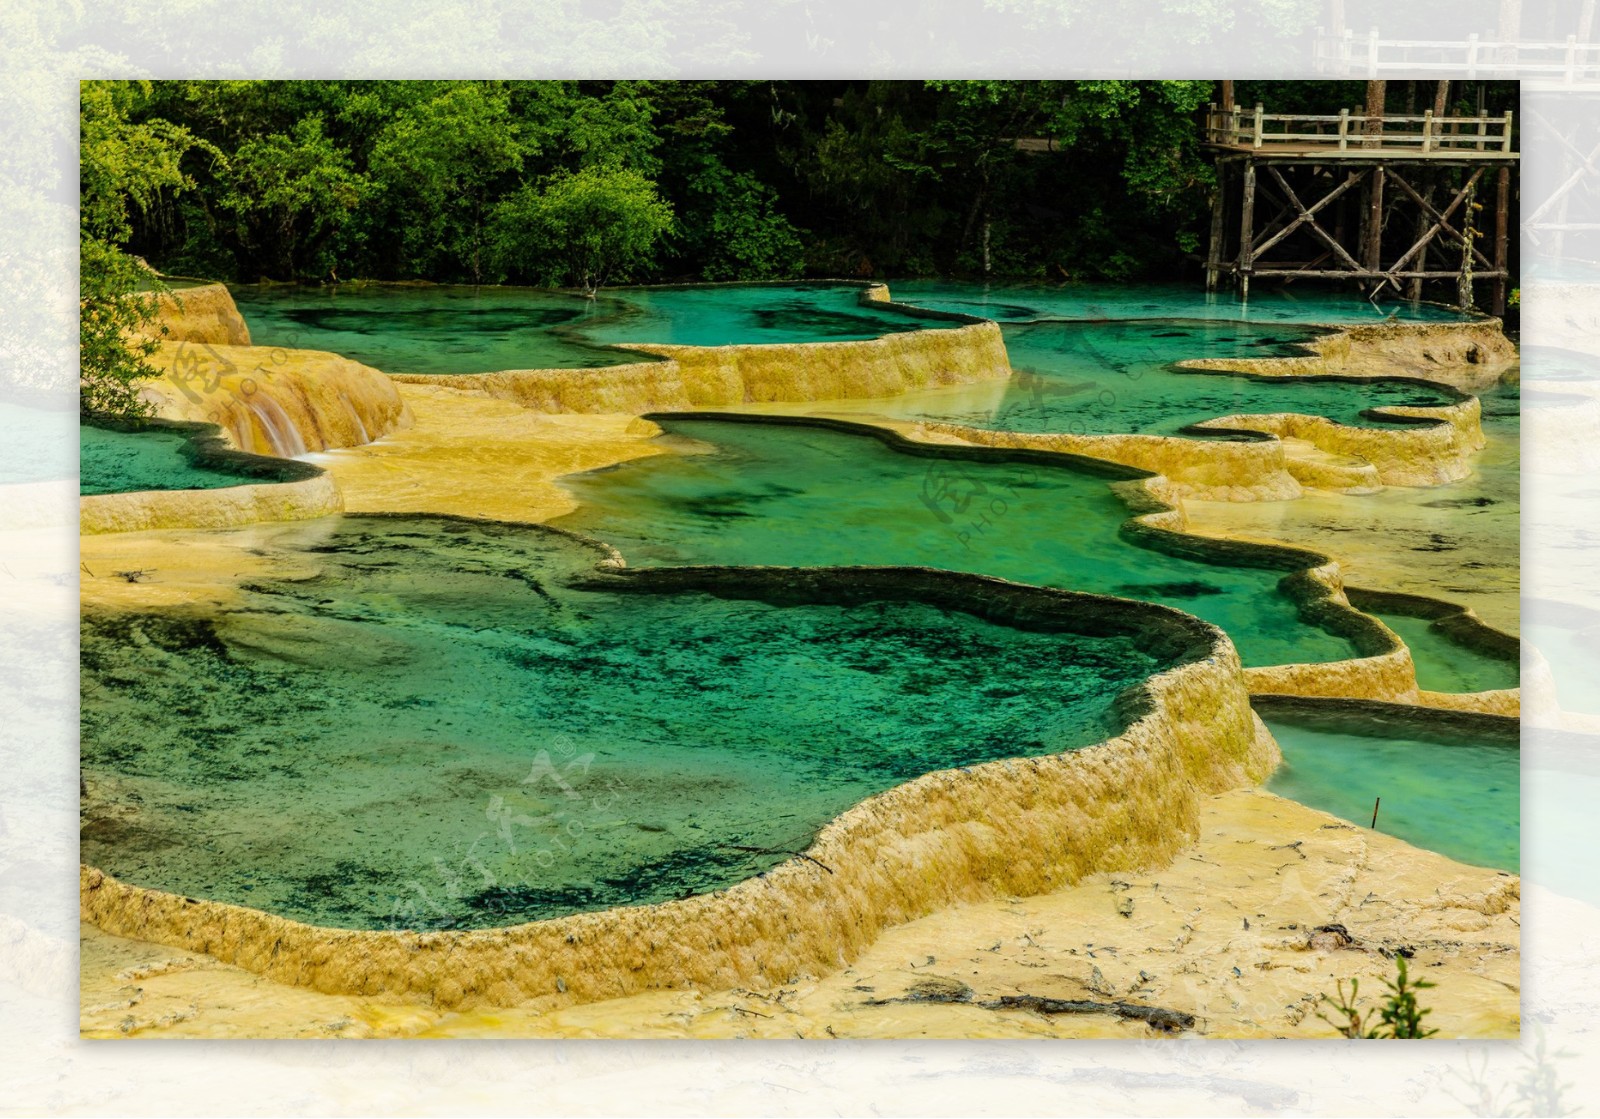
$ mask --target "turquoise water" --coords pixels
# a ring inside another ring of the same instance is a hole
[[[895,301],[1008,322],[1054,319],[1094,320],[1187,319],[1245,320],[1258,324],[1340,324],[1384,321],[1392,316],[1403,321],[1453,321],[1462,317],[1450,310],[1434,306],[1386,303],[1378,307],[1355,294],[1317,289],[1268,289],[1254,294],[1246,305],[1231,292],[1211,294],[1192,284],[1061,284],[983,284],[938,280],[898,280],[888,283]]]
[[[609,288],[592,301],[570,293],[533,288],[384,285],[321,288],[240,286],[231,289],[256,345],[328,350],[392,373],[467,374],[513,369],[604,366],[650,358],[609,347],[610,343],[643,342],[706,345],[838,341],[953,325],[859,303],[860,285],[784,284],[669,288]]]
[[[914,393],[882,403],[887,414],[1012,430],[1085,433],[1146,432],[1175,435],[1188,425],[1235,412],[1303,411],[1352,424],[1378,424],[1363,410],[1390,404],[1439,405],[1457,398],[1445,390],[1399,381],[1283,381],[1174,371],[1170,365],[1184,358],[1297,354],[1294,344],[1314,336],[1313,322],[1382,320],[1368,303],[1330,298],[1256,305],[1249,322],[1224,320],[1241,312],[1232,301],[1209,301],[1177,288],[1007,289],[987,296],[975,285],[911,283],[894,284],[890,290],[931,309],[981,314],[1006,322],[1056,316],[1082,320],[1006,326],[1006,343],[1017,375],[1006,386],[976,385],[967,393]],[[593,302],[565,292],[520,288],[374,285],[350,288],[238,287],[233,293],[258,345],[330,350],[392,373],[477,373],[519,368],[592,367],[638,359],[609,345],[627,342],[714,345],[839,341],[955,325],[860,301],[860,284],[807,283],[610,289]],[[1448,317],[1425,308],[1401,314]],[[1126,315],[1130,321],[1096,321],[1112,315]]]
[[[652,342],[704,346],[861,340],[914,330],[946,328],[961,323],[913,316],[860,300],[862,284],[799,283],[779,284],[615,289],[607,293],[620,305],[619,313],[587,323],[582,332],[593,340],[611,342]]]
[[[598,553],[555,532],[427,518],[347,517],[248,533],[251,548],[285,573],[247,585],[226,612],[87,613],[82,628],[83,861],[138,884],[260,908],[320,924],[353,927],[484,927],[707,892],[759,873],[807,846],[818,828],[852,803],[929,771],[1101,742],[1121,729],[1112,704],[1126,688],[1171,665],[1149,652],[1150,641],[1027,631],[915,602],[770,606],[719,586],[719,596],[573,590],[565,580],[591,569]]]
[[[194,463],[187,448],[194,436],[186,432],[156,429],[137,432],[112,430],[80,423],[80,494],[93,495],[155,490],[212,489],[251,484],[270,479],[217,465],[206,467]]]
[[[596,302],[563,292],[527,288],[432,285],[366,285],[322,288],[233,286],[230,290],[250,330],[254,345],[331,351],[390,373],[463,374],[515,369],[604,366],[643,359],[639,356],[593,345],[575,332],[588,320],[621,312],[621,306],[605,294]]]
[[[1383,420],[1363,415],[1365,409],[1394,405],[1440,406],[1461,399],[1450,390],[1401,380],[1297,379],[1259,378],[1175,369],[1172,364],[1187,358],[1265,357],[1286,356],[1299,352],[1292,345],[1315,334],[1305,327],[1167,319],[1118,322],[1054,322],[1003,327],[1014,376],[998,394],[992,386],[976,386],[965,392],[914,393],[873,404],[879,412],[896,417],[941,421],[988,429],[1075,434],[1144,433],[1175,436],[1191,425],[1235,413],[1298,412],[1359,426],[1381,426]],[[1217,433],[1205,433],[1205,438],[1227,438]]]
[[[1349,641],[1300,622],[1294,603],[1277,590],[1278,571],[1204,564],[1139,548],[1118,536],[1130,510],[1109,490],[1106,478],[1068,467],[927,458],[895,451],[868,434],[767,423],[659,420],[689,453],[662,455],[564,479],[581,508],[554,523],[613,543],[636,566],[695,563],[792,565],[917,564],[998,576],[1020,582],[1133,597],[1174,606],[1223,627],[1248,665],[1341,659],[1356,655]]]
[[[1381,797],[1377,829],[1462,862],[1516,872],[1520,857],[1520,754],[1515,739],[1501,741],[1456,734],[1418,738],[1414,732],[1340,733],[1303,726],[1275,717],[1264,718],[1283,751],[1284,763],[1266,786],[1270,791],[1365,827],[1370,823],[1375,799]]]
[[[1451,693],[1462,693],[1519,687],[1521,666],[1516,662],[1493,657],[1452,641],[1430,629],[1431,623],[1426,619],[1380,612],[1379,617],[1401,637],[1411,651],[1421,689]]]

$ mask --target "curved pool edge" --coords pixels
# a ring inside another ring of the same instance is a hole
[[[644,415],[652,421],[689,420],[822,428],[872,438],[900,453],[923,457],[1063,465],[1104,477],[1131,512],[1120,534],[1152,550],[1199,560],[1282,570],[1281,590],[1298,605],[1303,619],[1349,639],[1361,655],[1336,661],[1294,663],[1243,668],[1251,694],[1277,692],[1315,696],[1346,696],[1439,706],[1505,708],[1512,698],[1491,693],[1448,694],[1419,691],[1411,652],[1397,633],[1350,601],[1336,557],[1304,548],[1188,532],[1181,488],[1159,473],[1083,453],[1026,446],[933,442],[916,437],[925,425],[816,416],[704,411]],[[1426,609],[1431,617],[1463,616],[1440,629],[1448,640],[1474,648],[1487,644],[1502,650],[1518,644],[1517,639],[1490,627],[1465,608],[1444,600],[1357,590],[1361,594],[1408,613]]]
[[[208,490],[136,491],[120,494],[82,496],[79,500],[79,532],[85,536],[163,529],[218,529],[265,523],[315,519],[344,511],[342,496],[331,475],[321,472],[317,476],[292,482],[245,485]]]
[[[195,465],[244,478],[258,477],[269,480],[208,489],[140,490],[78,496],[80,536],[162,529],[207,529],[236,527],[257,523],[314,519],[344,510],[341,493],[333,477],[316,464],[236,450],[226,430],[214,423],[158,418],[132,420],[98,416],[91,422],[117,431],[150,428],[187,435],[185,452]]]
[[[619,412],[636,414],[755,403],[798,403],[894,396],[919,389],[1009,378],[1011,370],[999,325],[989,320],[897,303],[885,284],[860,282],[857,303],[889,308],[906,317],[959,324],[938,329],[917,329],[868,339],[705,346],[645,342],[611,343],[606,348],[647,356],[648,360],[599,367],[507,370],[474,374],[387,373],[393,381],[439,385],[493,395],[545,413]],[[694,288],[741,285],[694,284]]]
[[[590,580],[636,590],[728,588],[729,574],[785,595],[873,594],[913,579],[913,591],[1032,624],[1153,625],[1186,648],[1187,660],[1125,691],[1118,705],[1130,720],[1126,729],[1108,741],[1064,753],[931,772],[860,802],[824,826],[808,849],[767,872],[718,892],[655,905],[624,907],[497,929],[450,932],[368,931],[321,928],[255,910],[128,885],[88,865],[80,868],[81,917],[108,932],[212,955],[278,981],[334,993],[399,995],[446,1007],[515,1005],[535,998],[565,1005],[667,987],[724,988],[742,983],[776,982],[844,967],[885,929],[951,904],[983,897],[1039,894],[1101,871],[1163,863],[1196,837],[1201,797],[1266,779],[1279,760],[1276,745],[1250,709],[1236,652],[1222,631],[1171,608],[926,569],[623,568],[598,565]]]
[[[1198,358],[1177,362],[1179,368],[1205,372],[1230,372],[1270,378],[1317,377],[1418,379],[1471,394],[1495,385],[1519,359],[1515,345],[1506,337],[1501,319],[1486,317],[1461,322],[1395,322],[1324,325],[1322,334],[1294,345],[1308,352],[1301,356],[1257,358]]]

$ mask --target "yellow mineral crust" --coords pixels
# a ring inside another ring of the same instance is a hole
[[[1333,328],[1305,345],[1311,355],[1302,357],[1193,359],[1178,363],[1187,369],[1242,372],[1260,376],[1410,377],[1442,383],[1464,391],[1479,391],[1497,383],[1519,360],[1515,346],[1505,337],[1501,320],[1491,318],[1465,322],[1391,322]]]
[[[1146,684],[1148,710],[1121,735],[1095,747],[1053,756],[1011,760],[928,774],[851,807],[822,830],[805,855],[718,893],[657,905],[626,907],[500,929],[457,932],[358,931],[318,928],[246,908],[139,888],[84,866],[81,875],[81,916],[107,932],[210,955],[279,981],[326,992],[427,1000],[440,1007],[513,1006],[534,999],[565,1006],[666,988],[709,990],[756,984],[769,986],[849,966],[887,929],[949,905],[1058,889],[1099,871],[1163,864],[1196,837],[1203,797],[1263,780],[1279,759],[1276,745],[1250,709],[1232,644],[1217,631],[1212,655],[1157,675]]]
[[[1146,870],[1101,871],[1034,897],[1007,895],[952,905],[887,930],[845,968],[728,988],[662,990],[579,1004],[540,996],[511,1008],[441,1009],[388,994],[330,995],[275,983],[201,952],[115,937],[85,924],[81,944],[81,1031],[89,1037],[808,1037],[1152,1037],[1150,1027],[1100,1014],[1045,1017],[1025,1010],[992,1010],[974,1004],[1023,993],[1062,999],[1119,1000],[1196,1015],[1195,1034],[1220,1038],[1337,1036],[1315,1013],[1317,998],[1342,980],[1359,979],[1365,1011],[1395,968],[1383,951],[1409,950],[1411,971],[1438,984],[1421,997],[1441,1038],[1514,1037],[1518,1031],[1520,882],[1516,877],[1461,864],[1261,791],[1241,789],[1199,797],[1197,838]],[[919,987],[972,991],[967,1003],[898,1002]],[[1350,941],[1315,930],[1338,924]]]
[[[1480,401],[1474,397],[1454,404],[1435,407],[1390,406],[1381,410],[1384,414],[1411,417],[1423,422],[1381,427],[1358,427],[1341,424],[1323,417],[1292,413],[1227,415],[1197,426],[1201,429],[1248,430],[1304,441],[1331,455],[1354,455],[1373,467],[1381,484],[1395,486],[1434,486],[1460,480],[1471,474],[1473,455],[1484,448]]]
[[[157,416],[175,420],[209,422],[221,427],[239,450],[289,458],[312,451],[363,445],[408,425],[411,419],[393,383],[382,372],[331,353],[276,348],[164,341],[149,360],[161,375],[141,386],[141,394],[155,405]]]
[[[938,422],[899,425],[911,438],[951,437],[979,446],[1041,450],[1087,456],[1134,467],[1166,478],[1179,496],[1222,501],[1274,501],[1298,498],[1303,486],[1288,468],[1283,444],[1278,439],[1255,442],[1211,441],[1139,434],[1081,435],[1066,433],[1028,433],[982,429]]]
[[[486,374],[433,376],[395,373],[395,381],[441,385],[488,394],[543,412],[618,413],[637,414],[772,401],[814,401],[888,396],[923,388],[1008,378],[1010,369],[998,324],[984,322],[946,329],[920,330],[855,341],[705,347],[634,343],[625,348],[665,359],[592,369],[513,370]]]
[[[526,522],[545,521],[572,511],[577,505],[556,478],[662,453],[657,425],[628,415],[546,415],[491,396],[429,382],[400,383],[400,397],[415,419],[414,425],[367,446],[332,452],[316,459],[338,482],[347,511],[434,513]]]
[[[248,328],[225,284],[215,283],[160,294],[157,298],[156,317],[144,332],[146,336],[159,341],[203,343],[234,346],[249,346],[251,342]]]
[[[269,521],[289,521],[313,519],[342,511],[343,501],[333,477],[323,474],[308,479],[277,483],[254,484],[212,489],[134,492],[83,496],[79,499],[80,533],[88,535],[174,528],[217,529]]]

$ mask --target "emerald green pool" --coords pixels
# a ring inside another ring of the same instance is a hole
[[[594,319],[582,329],[586,337],[605,342],[651,342],[704,346],[820,342],[870,339],[896,333],[962,325],[948,320],[917,317],[873,302],[861,302],[862,284],[799,283],[616,289],[610,294],[619,306],[617,313]]]
[[[1520,667],[1516,661],[1493,657],[1453,641],[1430,628],[1431,622],[1426,619],[1380,612],[1379,617],[1401,637],[1411,651],[1419,686],[1426,690],[1451,693],[1462,693],[1519,687]]]
[[[1266,785],[1270,791],[1366,827],[1371,821],[1375,799],[1380,798],[1378,830],[1465,863],[1516,872],[1520,857],[1520,752],[1515,738],[1448,732],[1424,735],[1398,728],[1385,732],[1369,727],[1350,733],[1310,726],[1268,714],[1263,717],[1283,751],[1284,763]]]
[[[947,320],[921,318],[859,301],[862,285],[821,283],[608,289],[593,301],[569,292],[529,288],[434,285],[368,285],[321,288],[239,286],[231,289],[256,345],[329,350],[391,373],[470,374],[512,369],[596,367],[652,359],[611,345],[630,342],[711,345],[852,340],[953,325]]]
[[[607,295],[594,302],[569,293],[528,288],[433,285],[344,285],[329,288],[236,286],[230,289],[250,331],[254,345],[331,351],[390,373],[465,374],[515,369],[605,366],[648,358],[592,344],[576,331],[586,320],[621,312],[621,307]]]
[[[1263,378],[1180,370],[1174,364],[1187,358],[1270,357],[1300,354],[1295,345],[1317,333],[1306,327],[1219,321],[1173,319],[1111,322],[1051,322],[1004,326],[1005,343],[1015,374],[998,394],[991,385],[977,385],[967,390],[914,393],[872,403],[873,410],[895,417],[947,422],[988,429],[1075,434],[1144,433],[1162,435],[1199,434],[1206,438],[1227,438],[1226,433],[1186,431],[1192,425],[1232,414],[1291,412],[1318,415],[1352,426],[1382,426],[1384,419],[1364,414],[1369,409],[1395,405],[1439,406],[1462,399],[1450,389],[1412,381],[1327,378]]]
[[[1007,322],[1049,319],[1066,320],[1215,319],[1266,324],[1345,324],[1382,322],[1392,316],[1403,321],[1456,321],[1462,317],[1450,310],[1428,304],[1386,303],[1379,307],[1356,294],[1334,290],[1278,288],[1255,292],[1245,304],[1232,292],[1208,294],[1193,284],[986,284],[941,280],[894,280],[888,285],[895,301]]]
[[[1283,571],[1206,564],[1139,548],[1118,535],[1130,513],[1103,476],[1064,466],[924,458],[890,448],[867,433],[778,423],[659,419],[682,453],[656,456],[565,479],[581,507],[555,524],[606,540],[638,566],[694,563],[791,565],[916,564],[997,576],[1021,582],[1137,598],[1177,607],[1223,627],[1251,665],[1342,659],[1356,655],[1351,642],[1300,621],[1295,604],[1276,588]]]
[[[83,861],[135,883],[342,927],[483,927],[713,891],[767,869],[805,847],[822,824],[861,799],[932,770],[1080,747],[1117,733],[1116,696],[1173,662],[1156,658],[1146,640],[1031,631],[911,600],[775,607],[719,587],[719,596],[572,590],[567,579],[590,571],[600,553],[553,531],[429,518],[352,516],[248,532],[248,545],[286,573],[249,584],[226,612],[87,613],[82,630]]]
[[[339,927],[481,928],[704,893],[761,873],[805,847],[821,825],[861,799],[932,770],[1075,748],[1116,734],[1115,697],[1170,663],[1139,640],[1034,632],[916,601],[771,605],[730,579],[717,595],[576,588],[598,553],[558,532],[421,517],[346,517],[239,531],[273,574],[247,585],[229,609],[85,615],[82,639],[83,860],[129,881]],[[632,565],[916,565],[1163,603],[1221,626],[1249,665],[1328,661],[1358,655],[1350,639],[1308,623],[1277,585],[1285,570],[1203,563],[1138,547],[1120,534],[1130,512],[1097,469],[1022,456],[922,457],[859,430],[729,420],[663,419],[669,453],[566,479],[580,507],[558,525],[616,545]],[[866,411],[1016,430],[1195,435],[1188,426],[1229,413],[1292,411],[1370,426],[1374,406],[1452,402],[1451,391],[1406,381],[1270,380],[1173,370],[1182,358],[1292,355],[1318,324],[1381,319],[1364,301],[1263,295],[1246,307],[1185,288],[1061,288],[892,283],[897,300],[1001,320],[1016,378],[854,404]],[[780,284],[608,290],[596,301],[535,289],[386,286],[234,289],[257,344],[332,350],[391,372],[466,373],[639,361],[607,343],[734,344],[849,340],[954,324],[859,302],[859,284]],[[1466,862],[1517,867],[1517,748],[1498,740],[1306,726],[1271,718],[1287,759],[1271,788],[1364,825],[1381,794],[1379,828]],[[1381,495],[1429,510],[1419,549],[1444,550],[1460,532],[1516,541],[1516,391],[1484,395],[1490,445],[1473,477],[1452,487]],[[262,479],[198,464],[175,432],[123,433],[82,429],[83,493],[231,486]],[[1516,685],[1516,666],[1464,650],[1413,618],[1383,615],[1411,645],[1423,688],[1461,692]],[[1425,307],[1399,317],[1453,318]]]
[[[81,423],[79,429],[80,494],[94,495],[155,490],[212,489],[244,485],[269,480],[221,465],[201,465],[194,462],[192,448],[193,433],[161,429],[138,431],[113,430]]]

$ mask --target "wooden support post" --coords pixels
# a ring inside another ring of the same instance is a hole
[[[1417,257],[1414,267],[1416,271],[1426,271],[1427,245],[1425,239],[1428,232],[1429,222],[1427,213],[1422,207],[1418,207],[1416,227],[1416,239],[1424,244]],[[1423,287],[1423,280],[1418,276],[1408,282],[1407,298],[1413,303],[1420,303]],[[1425,197],[1431,197],[1434,188],[1430,185],[1426,188]]]
[[[1367,272],[1374,273],[1381,271],[1381,258],[1384,170],[1384,166],[1380,163],[1373,167],[1367,201],[1367,213],[1363,231],[1362,264]]]
[[[1498,317],[1503,317],[1506,311],[1509,226],[1510,167],[1503,166],[1498,170],[1496,197],[1496,217],[1494,255],[1494,267],[1498,273],[1493,282],[1493,294],[1492,313]]]
[[[1254,159],[1247,157],[1244,162],[1240,228],[1240,250],[1237,269],[1242,300],[1248,301],[1250,275],[1253,264],[1252,246],[1254,241],[1253,214],[1256,184],[1256,169]]]
[[[1217,181],[1213,202],[1210,232],[1210,240],[1206,270],[1206,289],[1208,293],[1216,291],[1220,276],[1223,247],[1227,177],[1227,163],[1219,161],[1217,165]]]

